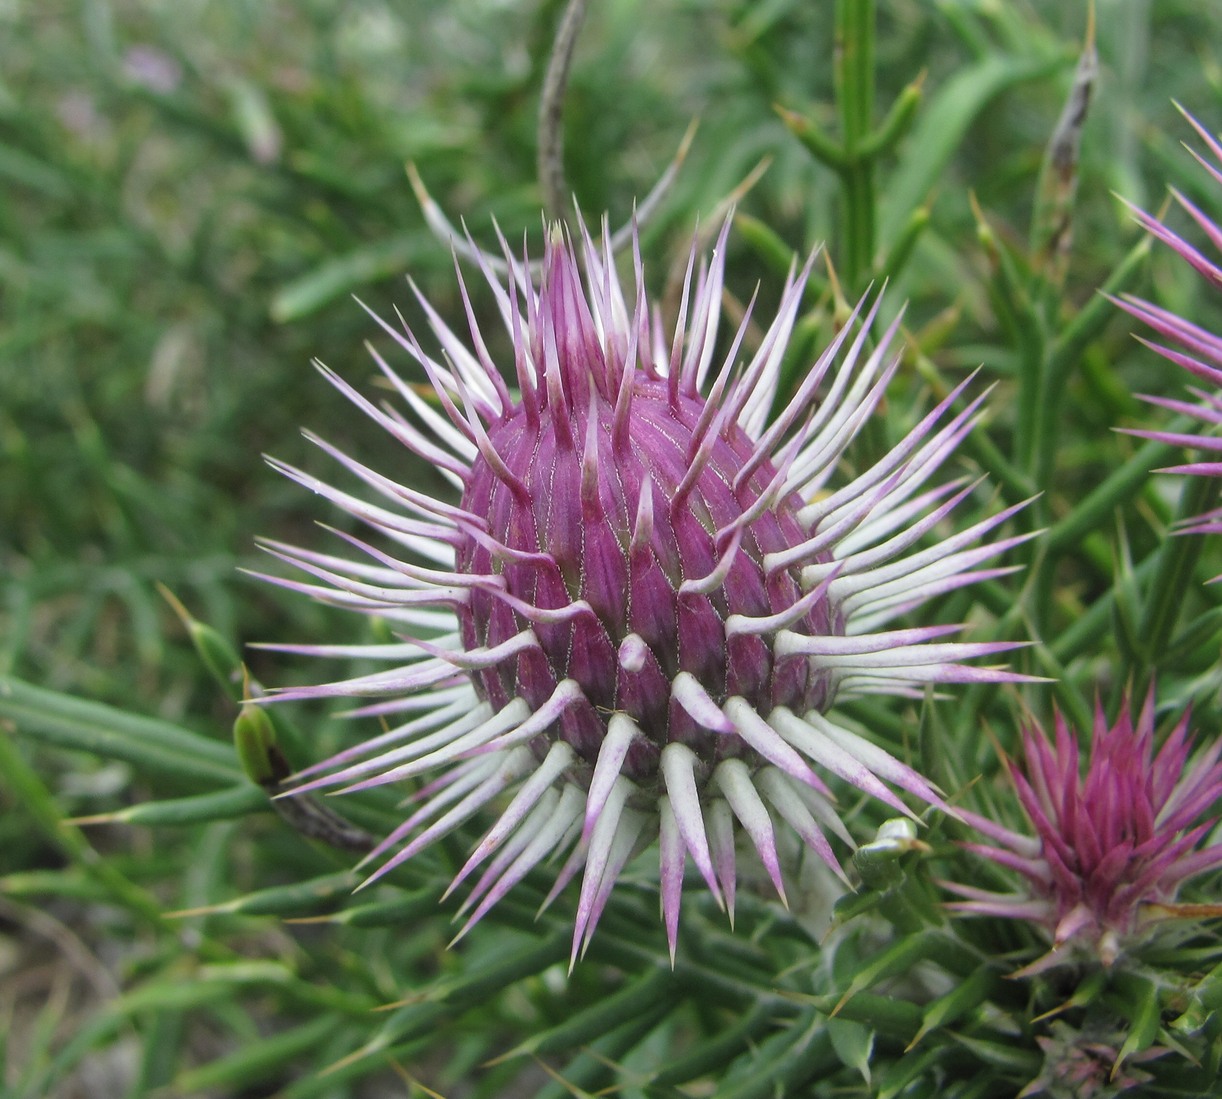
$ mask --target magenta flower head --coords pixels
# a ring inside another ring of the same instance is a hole
[[[1126,295],[1116,303],[1152,328],[1169,343],[1146,343],[1163,357],[1184,368],[1211,388],[1192,388],[1197,403],[1144,395],[1143,400],[1193,418],[1202,424],[1202,433],[1177,433],[1133,430],[1135,435],[1202,450],[1213,455],[1222,454],[1222,438],[1203,433],[1222,425],[1222,337],[1151,303]],[[1135,209],[1136,218],[1151,235],[1168,245],[1202,275],[1210,286],[1222,291],[1222,265],[1146,212]],[[1222,255],[1222,226],[1176,190],[1176,200],[1197,224],[1214,251]],[[1196,120],[1186,115],[1217,163],[1213,165],[1194,153],[1218,185],[1222,188],[1222,145]],[[1214,509],[1194,519],[1184,529],[1185,533],[1222,533],[1222,509]],[[1168,468],[1164,472],[1222,477],[1222,460],[1199,461]]]
[[[995,844],[967,844],[968,848],[1022,874],[1028,885],[1020,894],[997,894],[952,882],[946,885],[964,899],[949,906],[962,913],[1024,919],[1037,925],[1052,942],[1052,950],[1020,973],[1037,973],[1063,961],[1076,962],[1093,956],[1108,967],[1152,925],[1167,918],[1222,915],[1222,906],[1175,904],[1182,882],[1222,864],[1222,844],[1199,846],[1217,819],[1201,819],[1222,796],[1222,741],[1216,741],[1192,759],[1187,713],[1177,724],[1156,754],[1154,750],[1154,699],[1151,691],[1135,723],[1127,699],[1115,724],[1109,728],[1101,708],[1097,707],[1084,779],[1080,775],[1078,742],[1058,713],[1054,743],[1032,722],[1022,733],[1026,775],[1011,766],[1009,772],[1035,836],[1020,834],[975,813],[960,811],[965,820]]]
[[[934,595],[1007,570],[980,566],[1020,539],[976,544],[1015,510],[1004,511],[940,541],[926,541],[972,485],[927,483],[973,423],[980,397],[948,419],[960,386],[877,463],[834,490],[828,487],[842,452],[874,411],[899,363],[892,347],[898,319],[868,348],[878,303],[853,317],[774,416],[779,371],[811,266],[790,275],[778,313],[753,355],[742,355],[751,308],[714,370],[728,220],[711,261],[697,264],[694,244],[670,346],[647,302],[638,252],[633,305],[627,305],[605,230],[601,246],[584,236],[584,286],[574,249],[558,229],[551,233],[538,279],[505,248],[506,283],[477,255],[513,347],[506,378],[477,327],[465,286],[468,344],[420,297],[442,356],[430,355],[408,328],[381,327],[426,373],[436,400],[428,403],[376,354],[374,359],[412,415],[376,407],[324,367],[327,378],[376,423],[454,482],[457,500],[443,501],[314,440],[380,499],[376,505],[276,462],[279,468],[371,527],[378,545],[341,535],[360,554],[356,561],[280,545],[268,547],[314,580],[279,584],[387,621],[398,640],[371,646],[286,646],[293,651],[385,661],[389,669],[277,697],[357,696],[378,699],[356,713],[384,716],[393,728],[307,771],[297,791],[339,787],[355,790],[429,774],[410,815],[377,849],[383,874],[498,800],[501,808],[454,883],[478,874],[463,907],[470,926],[539,862],[558,857],[556,892],[582,872],[573,954],[583,949],[626,862],[657,839],[663,914],[673,954],[685,862],[689,857],[720,904],[734,903],[736,833],[743,832],[784,897],[776,829],[781,824],[839,872],[825,829],[850,842],[824,778],[830,774],[906,813],[892,786],[937,806],[938,794],[919,774],[827,714],[835,698],[874,692],[920,694],[927,684],[1017,679],[1005,671],[963,663],[1013,646],[943,641],[957,626],[887,629],[887,622]]]

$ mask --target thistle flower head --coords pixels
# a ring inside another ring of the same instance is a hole
[[[781,824],[839,872],[825,829],[850,842],[824,778],[830,774],[906,813],[892,786],[938,805],[936,790],[911,769],[826,714],[835,698],[877,691],[919,694],[927,683],[1002,680],[1010,673],[963,662],[1012,647],[938,640],[960,627],[886,629],[888,621],[934,595],[1007,570],[981,566],[1019,539],[976,544],[1015,509],[994,515],[940,542],[922,543],[972,487],[959,482],[929,488],[930,479],[972,425],[981,398],[950,416],[961,385],[915,426],[883,459],[834,491],[828,487],[843,451],[876,407],[899,362],[892,346],[898,319],[869,347],[878,303],[854,314],[788,401],[773,413],[780,369],[811,267],[790,274],[777,315],[753,355],[744,353],[751,307],[715,370],[728,221],[711,260],[697,264],[694,244],[672,340],[647,302],[639,253],[635,254],[635,296],[629,307],[604,230],[601,246],[583,236],[584,286],[574,248],[558,230],[550,234],[539,280],[505,248],[506,283],[477,255],[513,346],[504,372],[491,356],[459,277],[470,334],[461,340],[421,296],[420,301],[443,355],[436,359],[409,330],[378,322],[427,375],[436,401],[427,402],[376,353],[373,357],[413,416],[375,406],[324,367],[328,379],[387,432],[454,482],[457,500],[444,501],[315,440],[381,499],[377,505],[284,465],[279,468],[373,528],[378,545],[343,535],[360,556],[354,561],[279,544],[268,548],[313,578],[277,583],[388,621],[398,640],[379,646],[279,646],[290,650],[387,661],[390,669],[322,686],[281,692],[279,697],[364,696],[382,699],[356,712],[387,717],[392,729],[305,772],[299,789],[369,787],[430,773],[414,811],[378,848],[383,874],[500,798],[503,806],[454,883],[480,872],[463,906],[469,926],[537,864],[559,854],[556,889],[583,873],[573,951],[587,941],[626,862],[658,838],[662,907],[673,954],[685,860],[689,857],[720,904],[734,906],[736,831],[744,833],[784,897],[775,826]]]
[[[968,844],[971,849],[1021,874],[1027,881],[1025,892],[1003,895],[951,882],[947,886],[964,899],[950,906],[962,913],[1025,919],[1039,926],[1051,941],[1053,950],[1024,971],[1032,974],[1059,962],[1093,955],[1109,966],[1149,923],[1166,917],[1217,914],[1207,906],[1175,906],[1177,891],[1184,881],[1222,864],[1222,844],[1199,845],[1217,819],[1201,818],[1222,796],[1222,742],[1215,742],[1192,759],[1187,714],[1179,721],[1156,754],[1154,750],[1154,699],[1151,691],[1135,722],[1127,702],[1111,728],[1097,706],[1084,778],[1080,775],[1078,742],[1062,717],[1056,714],[1054,742],[1032,723],[1023,732],[1025,775],[1011,766],[1010,775],[1034,835],[1022,835],[976,814],[964,812],[963,817],[994,844]]]
[[[1222,453],[1222,438],[1205,433],[1222,425],[1222,336],[1149,302],[1126,295],[1117,304],[1145,323],[1169,343],[1144,342],[1163,357],[1184,368],[1210,388],[1191,388],[1197,403],[1145,395],[1143,400],[1199,421],[1203,429],[1198,433],[1132,431],[1135,435],[1204,451],[1213,456]],[[1222,265],[1202,250],[1146,212],[1133,209],[1138,221],[1152,236],[1166,244],[1191,265],[1214,289],[1222,290]],[[1188,213],[1204,235],[1213,251],[1222,256],[1222,226],[1180,192],[1173,191],[1180,206]],[[1217,164],[1212,164],[1198,154],[1194,154],[1216,182],[1222,188],[1222,145],[1198,121],[1186,115]],[[1170,467],[1161,472],[1222,477],[1222,462],[1216,458]],[[1222,509],[1214,509],[1188,522],[1184,533],[1222,533]]]
[[[1054,1099],[1109,1099],[1143,1087],[1154,1079],[1153,1074],[1139,1067],[1169,1053],[1168,1047],[1154,1046],[1126,1055],[1123,1051],[1123,1037],[1105,1033],[1094,1033],[1093,1029],[1080,1031],[1059,1020],[1054,1020],[1048,1035],[1035,1038],[1045,1058],[1041,1073],[1018,1093],[1017,1099],[1046,1095]]]

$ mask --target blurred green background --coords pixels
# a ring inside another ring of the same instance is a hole
[[[561,3],[494,0],[0,0],[0,673],[226,740],[235,714],[154,585],[168,586],[195,616],[235,642],[357,638],[363,626],[242,576],[239,567],[265,568],[254,536],[311,542],[313,521],[337,518],[261,462],[263,451],[321,474],[327,466],[298,433],[303,425],[411,484],[430,477],[340,400],[309,365],[314,355],[362,386],[373,372],[361,342],[378,336],[353,294],[384,315],[422,316],[403,277],[409,272],[444,317],[461,317],[449,248],[428,232],[403,170],[412,160],[440,205],[489,247],[494,217],[511,241],[541,240],[535,161],[537,96]],[[214,916],[164,932],[84,866],[96,856],[62,837],[54,821],[192,791],[189,781],[30,740],[18,746],[51,802],[15,774],[0,775],[0,1029],[11,1033],[1,1085],[16,1095],[269,1095],[357,1046],[366,1009],[457,963],[443,952],[445,920],[349,939]],[[786,130],[773,105],[799,110],[834,133],[832,4],[778,0],[605,0],[593,2],[576,56],[565,118],[567,180],[584,211],[621,223],[667,165],[691,117],[702,121],[685,169],[642,241],[654,290],[685,255],[690,234],[764,157],[770,166],[739,207],[799,254],[823,240],[838,260],[842,220],[837,179]],[[1026,240],[1040,163],[1068,90],[1086,26],[1086,5],[1055,0],[893,0],[878,5],[878,115],[921,73],[924,99],[911,132],[880,168],[880,264],[912,209],[927,205],[930,222],[894,282],[929,360],[954,377],[981,361],[1002,384],[992,403],[992,437],[1006,445],[1016,352],[993,311],[969,191],[1003,240]],[[1157,209],[1168,181],[1197,196],[1205,178],[1179,146],[1191,135],[1172,102],[1222,128],[1222,6],[1191,0],[1098,0],[1100,82],[1084,133],[1071,264],[1061,292],[1065,317],[1090,302],[1139,235],[1112,192]],[[166,909],[220,902],[242,891],[340,869],[348,859],[318,853],[268,815],[250,829],[225,822],[159,831],[113,825],[88,834],[119,875]],[[1084,349],[1053,518],[1136,448],[1108,431],[1140,415],[1131,390],[1179,391],[1116,315]],[[509,1077],[472,1071],[550,1009],[499,1000],[461,1036],[431,1046],[430,1083],[449,1094],[511,1095]],[[225,960],[273,958],[318,994],[257,972],[223,999],[108,1015],[99,1007],[141,980],[200,989],[196,946],[212,935],[227,943]],[[778,298],[785,259],[748,234],[733,234],[729,285],[741,301],[762,278],[764,311]],[[1132,286],[1207,323],[1218,314],[1182,265],[1159,253]],[[1110,579],[1098,561],[1067,564],[1050,622],[1068,623]],[[212,1080],[188,1074],[280,1032],[298,1035],[296,1053]],[[408,1086],[380,1067],[361,1083],[304,1083],[282,1094],[399,1094]],[[318,676],[303,661],[250,652],[254,674],[276,685]],[[306,715],[310,758],[343,734],[332,722]],[[895,401],[916,400],[921,378],[910,370]],[[492,298],[475,287],[476,310],[491,317]],[[492,932],[472,950],[498,951]]]

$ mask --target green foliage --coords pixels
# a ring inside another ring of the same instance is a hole
[[[568,973],[573,896],[538,914],[550,881],[531,876],[451,950],[455,902],[441,895],[475,837],[475,825],[357,894],[353,855],[398,822],[397,790],[297,808],[269,797],[288,770],[324,757],[352,733],[328,712],[239,707],[254,680],[289,684],[301,667],[240,643],[281,637],[356,638],[350,621],[246,578],[256,535],[288,539],[318,516],[312,501],[259,463],[262,451],[311,469],[302,424],[420,486],[437,475],[364,431],[308,366],[312,355],[358,376],[372,325],[350,296],[415,317],[408,272],[445,317],[461,315],[449,249],[430,235],[403,173],[413,161],[439,204],[488,244],[494,217],[512,242],[539,231],[534,112],[560,3],[291,2],[140,3],[135,0],[0,0],[0,1021],[0,1093],[20,1099],[57,1095],[342,1097],[381,1094],[503,1095],[992,1097],[1060,1087],[1072,1035],[1089,1035],[1111,1088],[1131,1078],[1150,1096],[1208,1095],[1222,1058],[1222,978],[1215,930],[1189,929],[1116,973],[1081,967],[1007,981],[1045,947],[1028,928],[999,920],[947,921],[939,878],[1011,883],[955,846],[967,830],[939,817],[910,846],[866,849],[859,884],[826,927],[828,884],[806,866],[788,912],[743,890],[734,929],[698,887],[689,893],[673,972],[657,920],[651,854],[611,900],[586,959]],[[855,703],[850,713],[964,804],[1017,827],[997,748],[1012,751],[1023,707],[1090,725],[1091,702],[1156,680],[1166,710],[1192,702],[1201,736],[1217,735],[1222,596],[1216,543],[1166,535],[1175,520],[1211,506],[1217,483],[1152,476],[1179,452],[1111,429],[1178,426],[1135,400],[1134,392],[1182,396],[1182,379],[1128,336],[1130,325],[1100,293],[1139,292],[1218,330],[1219,312],[1179,263],[1149,246],[1111,192],[1157,209],[1166,181],[1207,203],[1173,99],[1220,129],[1222,10],[1206,3],[1097,1],[1099,79],[1068,177],[1040,173],[1083,56],[1085,6],[962,1],[610,0],[590,7],[566,104],[565,171],[582,209],[622,221],[664,168],[692,115],[703,123],[673,193],[643,234],[647,271],[681,270],[688,237],[765,157],[770,167],[740,201],[728,293],[774,295],[792,258],[827,240],[831,261],[812,279],[786,377],[793,386],[857,293],[888,279],[888,309],[908,298],[908,350],[883,420],[856,459],[896,439],[976,364],[996,388],[963,454],[986,480],[956,522],[1041,494],[1017,522],[1046,531],[1011,554],[1022,571],[943,599],[938,619],[975,624],[974,640],[1035,640],[1015,666],[1056,681],[1023,689],[963,688],[949,701]],[[884,808],[846,798],[844,813],[859,839],[884,824]]]

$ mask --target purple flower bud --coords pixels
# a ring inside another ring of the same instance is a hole
[[[1156,1045],[1133,1052],[1126,1052],[1124,1031],[1113,1033],[1096,1024],[1079,1030],[1058,1019],[1050,1024],[1048,1035],[1037,1036],[1035,1040],[1043,1053],[1044,1061],[1040,1074],[1018,1093],[1017,1099],[1032,1099],[1036,1096],[1048,1096],[1052,1099],[1112,1099],[1126,1092],[1142,1089],[1154,1080],[1154,1075],[1138,1066],[1158,1059],[1171,1052],[1169,1047]]]
[[[479,873],[464,905],[469,927],[534,866],[559,853],[557,889],[582,872],[573,955],[587,943],[619,873],[638,851],[659,839],[663,913],[673,954],[684,866],[689,856],[719,903],[734,905],[736,830],[744,832],[784,897],[775,828],[785,826],[841,874],[825,829],[851,844],[824,779],[832,774],[907,814],[892,785],[938,806],[938,793],[909,767],[827,715],[834,699],[874,692],[920,695],[929,683],[1002,681],[1019,676],[963,662],[1014,646],[941,641],[960,627],[886,629],[890,620],[934,596],[1009,570],[982,566],[1022,538],[977,544],[1017,509],[1008,509],[938,543],[924,540],[972,487],[928,482],[974,423],[981,396],[951,416],[959,386],[874,466],[832,489],[841,453],[874,411],[900,361],[893,347],[898,318],[868,347],[878,306],[860,307],[774,415],[779,374],[813,259],[788,279],[778,313],[753,356],[743,352],[751,308],[714,370],[728,221],[710,262],[689,260],[679,318],[669,347],[646,299],[639,253],[631,309],[613,265],[609,241],[584,240],[585,287],[572,246],[557,229],[550,236],[539,282],[505,248],[508,284],[477,254],[513,344],[512,388],[489,353],[460,279],[470,335],[466,343],[419,297],[443,356],[430,356],[410,330],[377,322],[426,372],[438,404],[427,403],[374,352],[377,363],[415,418],[378,408],[324,368],[327,379],[383,428],[455,483],[458,503],[436,499],[315,440],[381,499],[375,504],[273,463],[374,529],[378,545],[343,536],[364,558],[354,561],[276,544],[267,548],[314,579],[274,582],[390,622],[398,640],[383,646],[280,646],[317,655],[383,658],[390,670],[313,688],[283,691],[278,697],[367,696],[382,699],[357,712],[387,716],[394,728],[303,773],[300,787],[359,789],[429,773],[415,811],[377,850],[383,874],[498,799],[503,807],[454,884]]]
[[[1222,864],[1222,844],[1199,846],[1216,821],[1200,819],[1222,796],[1222,742],[1215,742],[1192,759],[1187,714],[1177,724],[1156,754],[1154,750],[1154,697],[1151,691],[1135,723],[1127,699],[1111,728],[1097,705],[1085,777],[1079,776],[1079,747],[1063,718],[1057,713],[1055,743],[1033,724],[1023,732],[1025,774],[1009,768],[1018,796],[1035,836],[1020,834],[976,814],[960,810],[960,815],[994,845],[968,844],[968,848],[1020,873],[1028,882],[1024,892],[999,894],[950,882],[947,887],[965,899],[949,906],[960,913],[1024,919],[1035,923],[1052,942],[1052,950],[1020,973],[1033,974],[1062,962],[1074,963],[1091,956],[1108,966],[1138,942],[1141,932],[1154,922],[1178,916],[1222,915],[1222,906],[1174,905],[1181,883]]]

